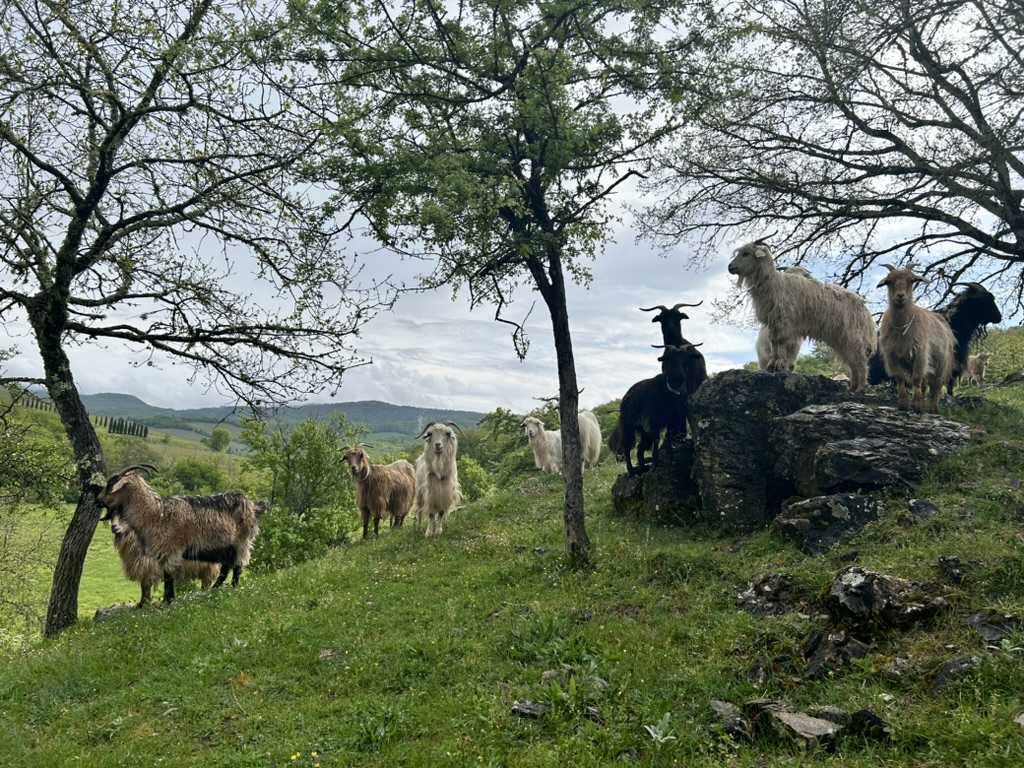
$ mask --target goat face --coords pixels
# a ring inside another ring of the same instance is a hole
[[[367,455],[363,449],[358,447],[350,450],[345,453],[343,458],[344,462],[348,465],[352,476],[358,479],[365,479],[369,474],[369,461]]]
[[[925,282],[925,278],[917,275],[909,269],[900,269],[892,268],[887,276],[879,282],[877,287],[887,287],[889,303],[895,308],[900,309],[913,303],[913,294],[914,286],[920,282]]]
[[[428,450],[439,456],[444,453],[448,447],[457,445],[457,437],[453,425],[437,423],[434,423],[425,428],[420,437],[424,439]]]
[[[683,393],[686,381],[686,367],[689,356],[683,347],[667,347],[664,354],[658,358],[662,365],[662,373],[664,374],[669,391],[678,395]]]
[[[521,424],[527,437],[532,441],[544,432],[544,427],[542,422],[535,417],[527,417]]]
[[[107,511],[100,519],[109,520],[121,511],[129,501],[134,485],[140,482],[144,484],[144,480],[137,474],[140,469],[152,469],[151,465],[140,465],[127,468],[109,478],[104,487],[93,484],[89,487],[96,497],[98,505]]]
[[[974,313],[978,322],[982,324],[997,324],[1002,322],[1002,316],[994,297],[990,292],[978,283],[970,283],[965,293],[974,308]]]
[[[753,242],[742,246],[734,252],[734,256],[728,266],[728,272],[742,278],[750,276],[765,269],[765,264],[773,264],[771,252],[766,244],[759,242]]]

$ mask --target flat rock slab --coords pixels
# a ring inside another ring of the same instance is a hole
[[[745,708],[752,716],[755,731],[760,734],[767,733],[781,739],[797,743],[805,747],[819,746],[829,748],[833,746],[837,735],[842,729],[842,725],[801,712],[796,711],[785,703],[773,700],[755,700],[747,703]]]
[[[1011,615],[989,612],[983,612],[972,615],[967,621],[968,625],[978,633],[987,645],[997,645],[1013,634],[1019,632],[1024,632],[1024,619]]]
[[[858,566],[851,566],[839,574],[833,582],[826,601],[828,609],[839,625],[868,629],[902,629],[930,619],[940,612],[948,608],[948,602],[942,597],[930,593],[919,583],[870,571]]]
[[[690,401],[690,419],[694,437],[695,452],[693,476],[699,491],[704,518],[717,527],[731,531],[747,531],[766,526],[777,513],[781,498],[774,489],[771,472],[774,457],[769,447],[769,439],[775,419],[798,410],[812,403],[833,403],[849,397],[848,385],[819,376],[731,370],[716,375],[704,383]]]
[[[771,452],[774,458],[772,473],[781,481],[792,483],[798,495],[809,497],[840,492],[867,491],[891,487],[913,487],[920,483],[926,471],[944,457],[967,445],[973,438],[969,426],[934,415],[904,412],[892,407],[861,402],[843,402],[838,404],[808,405],[795,412],[775,419],[771,437]]]
[[[881,506],[877,500],[861,494],[833,494],[824,496],[818,496],[788,504],[773,522],[773,527],[785,538],[796,543],[803,552],[815,556],[825,554],[868,524],[878,519]]]

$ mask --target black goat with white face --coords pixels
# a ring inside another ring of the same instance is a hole
[[[681,347],[690,343],[683,336],[681,330],[681,321],[690,318],[684,313],[678,310],[682,307],[699,307],[704,301],[700,301],[695,304],[679,303],[670,308],[663,305],[657,305],[646,308],[640,308],[641,311],[647,312],[659,310],[658,314],[653,317],[651,323],[660,323],[663,337],[663,345]]]
[[[624,460],[629,474],[647,470],[645,451],[652,449],[652,466],[657,466],[661,432],[666,432],[666,442],[670,442],[676,434],[685,435],[689,399],[706,377],[706,364],[696,345],[688,344],[682,345],[666,345],[664,354],[659,358],[662,364],[662,372],[655,377],[638,382],[631,387],[621,401],[619,422],[609,439],[609,447],[620,459]],[[637,451],[638,468],[634,469],[631,459],[631,452],[638,439]]]

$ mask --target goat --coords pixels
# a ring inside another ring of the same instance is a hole
[[[523,419],[520,426],[523,428],[533,452],[536,467],[543,472],[561,474],[562,464],[562,447],[561,432],[557,430],[547,430],[541,420],[536,417],[530,416]]]
[[[429,518],[424,532],[427,537],[443,534],[444,519],[462,503],[462,493],[458,478],[457,456],[458,446],[456,430],[462,431],[454,422],[429,424],[417,437],[425,441],[423,453],[417,458],[415,465],[416,492],[414,508],[418,524],[423,523],[424,517]]]
[[[823,342],[831,346],[849,368],[850,390],[860,392],[866,383],[868,360],[876,345],[875,325],[862,297],[835,285],[778,270],[769,247],[763,241],[754,241],[737,249],[728,267],[730,273],[736,275],[751,297],[757,319],[767,328],[772,351],[765,370],[773,371],[786,370],[792,345],[807,338]]]
[[[681,321],[689,319],[688,315],[679,311],[679,307],[700,307],[704,301],[700,301],[695,304],[679,303],[670,308],[663,305],[656,305],[651,307],[638,309],[644,312],[659,310],[658,314],[653,317],[651,323],[660,323],[664,345],[681,347],[690,343],[682,336],[681,327]]]
[[[955,296],[946,307],[937,310],[948,322],[956,340],[956,351],[953,371],[947,386],[948,393],[952,395],[956,383],[966,369],[970,347],[973,341],[983,334],[985,325],[1002,322],[1002,317],[994,296],[978,283],[956,283],[965,287],[963,291]],[[870,360],[869,383],[874,385],[883,383],[890,379],[886,373],[880,353],[876,352]]]
[[[161,579],[162,571],[156,560],[146,555],[141,542],[135,531],[122,525],[118,515],[114,514],[110,518],[115,548],[120,558],[125,577],[140,584],[141,594],[137,607],[142,608],[151,602],[152,589]],[[192,579],[199,579],[204,590],[209,589],[219,574],[219,566],[211,563],[191,561],[184,561],[172,575],[177,586]]]
[[[601,427],[595,414],[588,410],[583,410],[578,413],[582,459],[584,468],[596,466],[599,461],[602,441]]]
[[[969,356],[966,367],[960,379],[961,383],[972,384],[979,386],[984,385],[984,380],[988,362],[991,357],[991,353],[987,352],[983,352],[976,355]]]
[[[356,499],[361,515],[363,538],[367,538],[369,521],[373,519],[374,535],[378,537],[380,521],[387,513],[391,528],[401,527],[415,498],[416,486],[415,469],[409,461],[401,460],[385,465],[372,465],[363,445],[357,445],[344,454],[344,460],[349,466],[352,475],[356,482]]]
[[[259,519],[265,509],[264,505],[252,502],[242,492],[234,491],[203,497],[160,497],[139,474],[140,470],[155,470],[151,465],[135,465],[111,476],[104,487],[92,485],[99,504],[108,511],[102,519],[117,518],[119,525],[136,536],[145,556],[155,560],[163,578],[165,604],[174,600],[174,575],[186,560],[220,564],[220,573],[213,588],[221,587],[230,570],[234,587],[239,583],[241,571],[249,562],[254,542],[259,530]]]
[[[927,411],[938,413],[938,400],[950,377],[954,365],[955,340],[948,322],[939,314],[914,304],[913,291],[915,284],[926,281],[909,269],[899,269],[890,266],[888,275],[877,284],[888,289],[888,307],[882,319],[879,335],[879,347],[887,374],[896,380],[898,388],[898,407],[904,411],[912,407],[918,411],[924,411],[925,387],[929,389]],[[913,404],[907,387],[913,390]]]
[[[686,422],[689,398],[693,393],[688,382],[692,369],[705,370],[704,360],[696,345],[689,344],[683,347],[666,346],[664,354],[659,359],[662,364],[662,372],[655,377],[637,382],[627,391],[620,404],[619,422],[609,438],[609,447],[616,456],[625,461],[629,476],[647,470],[645,452],[652,448],[652,468],[658,465],[660,432],[666,431],[666,445],[677,434],[686,434]],[[638,438],[637,450],[638,469],[634,469],[631,459],[631,452]]]
[[[790,371],[794,369],[804,338],[794,339],[788,339],[777,349],[773,348],[767,326],[762,326],[759,331],[755,346],[759,367],[763,370],[767,370],[773,358],[783,361],[783,370]],[[780,271],[800,276],[810,279],[814,279],[810,272],[801,267],[793,266],[789,267],[776,267]]]

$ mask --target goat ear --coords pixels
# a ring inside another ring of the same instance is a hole
[[[916,284],[916,283],[920,283],[927,282],[927,278],[916,274],[912,274],[912,282]]]
[[[878,283],[876,287],[880,288],[886,286],[890,285],[890,275],[888,275]]]
[[[129,475],[124,475],[119,477],[110,489],[107,494],[116,492],[125,486]]]

